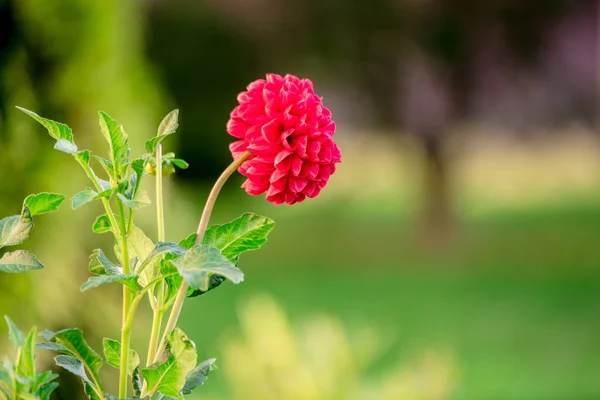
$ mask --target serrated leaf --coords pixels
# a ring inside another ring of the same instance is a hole
[[[92,228],[93,232],[100,234],[101,234],[112,231],[110,220],[107,214],[106,214],[99,216],[94,222]]]
[[[118,275],[122,274],[122,269],[111,261],[104,253],[101,249],[95,249],[91,255],[90,254],[89,271],[92,273],[100,275]]]
[[[203,243],[214,247],[220,250],[222,254],[235,264],[238,263],[240,254],[244,252],[261,248],[267,241],[267,237],[274,227],[274,221],[269,218],[250,213],[247,213],[234,220],[226,224],[211,226],[207,231],[204,238]]]
[[[21,376],[32,379],[36,378],[35,377],[35,344],[36,330],[34,327],[29,333],[23,345],[20,349],[16,367],[17,367],[17,373]]]
[[[133,200],[127,198],[124,194],[118,193],[117,195],[125,205],[131,209],[137,209],[141,207],[149,205],[151,202],[147,192],[143,191],[137,194],[137,198]]]
[[[48,119],[41,117],[37,114],[31,111],[21,107],[15,107],[30,116],[46,128],[51,137],[53,137],[56,141],[63,139],[73,144],[73,136],[72,131],[67,125]]]
[[[24,201],[23,206],[28,208],[32,216],[39,215],[46,213],[57,211],[62,203],[65,199],[65,196],[61,194],[43,192],[45,193],[34,194],[28,195]]]
[[[186,249],[188,249],[192,247],[195,243],[197,237],[197,233],[193,233],[187,237],[183,239],[178,243],[179,245],[180,246]]]
[[[195,245],[190,249],[181,257],[172,261],[173,265],[177,268],[179,273],[183,278],[186,283],[196,290],[208,291],[210,285],[210,278],[213,274],[220,275],[230,280],[236,284],[242,282],[244,277],[243,273],[216,248],[206,245]]]
[[[24,334],[20,331],[16,325],[9,317],[5,315],[5,319],[8,326],[9,338],[12,343],[17,350],[19,348],[25,345],[25,338]]]
[[[121,345],[119,341],[108,338],[103,338],[103,349],[106,361],[110,365],[116,368],[120,368]],[[127,368],[129,376],[133,376],[134,369],[137,369],[140,364],[140,358],[138,354],[135,350],[131,349],[129,351],[129,363]]]
[[[84,364],[81,360],[72,356],[66,355],[59,355],[55,357],[55,361],[56,365],[65,369],[75,375],[79,377],[87,383],[91,383],[90,379],[88,378]]]
[[[188,375],[183,389],[181,393],[182,395],[186,395],[191,394],[194,389],[198,387],[203,385],[212,369],[214,369],[215,358],[211,358],[197,365]]]
[[[197,361],[197,355],[194,343],[185,335],[181,329],[175,328],[168,336],[166,342],[165,358],[147,368],[142,369],[142,374],[146,380],[148,385],[148,392],[152,394],[158,392],[164,395],[172,397],[176,399],[182,399],[180,393],[185,386],[186,378],[191,371],[195,368]]]
[[[75,154],[78,152],[78,148],[75,143],[70,142],[64,139],[60,139],[54,144],[54,149],[68,154]]]
[[[72,207],[74,210],[96,199],[96,196],[98,196],[98,193],[88,187],[82,191],[74,195],[71,199],[72,203]]]
[[[111,161],[113,164],[113,174],[111,175],[115,181],[118,181],[120,177],[119,170],[120,167],[127,164],[128,152],[129,151],[127,134],[123,130],[111,117],[100,110],[99,115],[99,123],[103,134],[109,144],[111,153]]]
[[[21,213],[23,214],[4,218],[5,219],[0,220],[0,247],[17,245],[22,243],[29,237],[29,233],[33,227],[33,222],[29,210],[26,206]]]
[[[164,117],[160,124],[157,132],[157,136],[151,139],[146,142],[146,149],[148,153],[153,154],[160,143],[168,136],[175,132],[178,127],[178,118],[179,110],[176,109],[172,111]]]
[[[54,332],[46,330],[39,334],[47,340],[54,339],[57,346],[52,349],[64,354],[59,355],[55,358],[56,364],[82,378],[85,392],[91,400],[101,400],[103,391],[98,376],[99,370],[102,365],[102,359],[87,343],[83,337],[83,333],[76,328]],[[37,347],[48,348],[44,347],[38,345]]]
[[[139,276],[136,274],[123,274],[121,275],[102,275],[90,277],[80,288],[81,291],[86,291],[90,289],[96,288],[107,284],[117,282],[121,283],[129,288],[133,291],[138,291],[137,281]]]
[[[108,176],[112,176],[114,170],[114,166],[112,162],[111,161],[99,156],[93,156],[99,163],[102,167]]]
[[[24,250],[19,250],[5,253],[1,259],[0,257],[0,271],[10,273],[23,273],[34,270],[42,269],[43,265],[34,255]]]
[[[62,345],[66,349],[64,356],[78,360],[85,369],[84,374],[95,383],[99,383],[98,374],[102,364],[102,359],[87,343],[84,338],[81,330],[76,328],[66,329],[56,332],[45,331],[41,333],[48,340],[54,339],[55,343]],[[70,366],[78,370],[76,364],[70,363],[66,363],[67,366]],[[101,387],[99,389],[101,394]]]
[[[68,348],[61,344],[54,342],[44,342],[36,344],[36,347],[42,349],[56,352],[74,356],[74,352],[73,354]],[[42,336],[41,332],[39,336]],[[51,333],[54,334],[54,332]]]

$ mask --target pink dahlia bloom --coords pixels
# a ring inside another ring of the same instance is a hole
[[[251,83],[237,98],[239,105],[232,111],[230,119],[227,124],[227,132],[239,140],[230,144],[230,150],[235,160],[246,152],[252,154],[237,170],[247,178],[242,187],[251,195],[260,195],[266,192],[266,199],[277,205],[284,203],[292,204],[303,201],[307,197],[317,197],[335,170],[335,164],[341,162],[341,153],[332,139],[335,131],[335,124],[331,119],[331,113],[322,103],[322,99],[314,93],[312,81],[289,75],[282,77],[276,74],[267,74],[266,79],[260,79]]]

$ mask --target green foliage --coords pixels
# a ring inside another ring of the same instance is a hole
[[[90,261],[88,269],[91,273],[99,275],[118,275],[122,273],[121,268],[114,264],[104,253],[101,249],[96,249],[90,256]]]
[[[220,250],[222,254],[232,262],[238,264],[240,254],[244,252],[261,248],[267,241],[267,237],[274,227],[274,221],[269,218],[250,213],[246,213],[233,221],[222,225],[215,225],[210,227],[205,234],[203,243],[214,247]]]
[[[116,368],[120,368],[120,363],[121,345],[119,341],[108,338],[103,338],[103,349],[105,357],[107,364]],[[129,351],[128,375],[134,377],[134,371],[139,368],[140,362],[140,358],[138,354],[135,350],[131,349]]]
[[[0,271],[10,273],[22,273],[43,268],[43,266],[39,260],[32,254],[24,250],[17,250],[17,251],[5,253],[1,259],[0,257]]]
[[[29,236],[30,231],[33,229],[33,221],[31,214],[27,208],[24,208],[22,214],[4,218],[5,219],[0,220],[0,247],[18,245],[24,242]]]
[[[8,359],[0,363],[0,398],[14,399],[25,400],[31,399],[40,400],[48,400],[52,391],[59,385],[54,381],[57,377],[57,375],[49,371],[37,374],[35,368],[35,356],[34,352],[35,348],[36,328],[32,328],[26,336],[21,332],[10,318],[6,316],[5,317],[9,330],[9,337],[16,351],[15,363],[11,363]]]
[[[31,215],[32,216],[53,212],[58,210],[58,209],[64,200],[65,196],[61,194],[51,193],[40,193],[38,194],[34,194],[27,196],[24,201],[23,208],[28,208]]]
[[[162,154],[162,142],[178,128],[178,110],[174,110],[163,119],[155,137],[145,142],[146,153],[130,161],[129,140],[124,128],[104,112],[99,112],[100,130],[109,147],[108,156],[93,156],[95,162],[91,165],[92,153],[88,150],[79,150],[69,126],[42,117],[28,110],[20,109],[44,126],[55,141],[55,149],[72,155],[92,184],[71,197],[72,208],[76,209],[98,199],[104,208],[104,214],[96,218],[92,226],[93,231],[99,234],[111,232],[115,238],[114,253],[118,261],[114,262],[102,249],[96,249],[90,257],[89,270],[92,275],[81,287],[83,291],[116,282],[126,287],[121,341],[105,338],[103,342],[104,357],[109,365],[119,369],[128,359],[126,371],[120,369],[119,398],[104,393],[98,374],[104,360],[87,344],[80,329],[66,329],[58,332],[44,331],[40,335],[48,340],[37,347],[58,352],[55,360],[57,365],[82,379],[85,394],[92,400],[126,399],[129,382],[136,398],[179,399],[204,383],[214,364],[214,358],[198,364],[194,343],[170,321],[163,335],[163,343],[156,343],[161,333],[161,319],[155,320],[149,354],[156,362],[146,368],[141,368],[139,355],[129,347],[129,336],[136,309],[144,297],[148,297],[155,316],[162,316],[174,303],[180,310],[182,295],[197,296],[215,288],[228,279],[236,284],[243,281],[245,275],[236,267],[241,253],[262,247],[274,225],[273,220],[253,214],[245,214],[230,223],[211,227],[205,234],[203,243],[196,245],[197,233],[176,243],[165,240],[162,204],[162,176],[168,176],[177,168],[188,168],[188,163],[171,153]],[[33,226],[32,216],[58,210],[65,197],[59,194],[41,193],[25,198],[22,214],[0,220],[0,247],[20,244],[27,238]],[[135,210],[150,203],[150,198],[142,185],[145,174],[155,174],[157,160],[162,160],[162,175],[157,178],[157,214],[159,222],[159,240],[155,243],[134,222]],[[24,375],[31,375],[35,330],[25,338],[9,321],[12,339],[22,350],[13,369]],[[0,262],[0,271],[19,272],[42,268],[42,264],[32,255],[22,250],[4,254]],[[7,396],[15,380],[11,374],[0,370],[0,393]],[[38,383],[41,398],[45,399],[56,385],[46,375]],[[102,174],[96,174],[94,167]]]
[[[122,176],[123,167],[127,165],[129,153],[128,138],[122,127],[117,124],[110,116],[103,112],[99,112],[99,122],[101,129],[103,135],[107,141],[110,147],[110,160],[112,163],[113,169],[111,177],[115,181],[119,181]]]
[[[167,336],[165,357],[161,360],[149,367],[142,369],[142,374],[148,384],[148,392],[151,396],[157,392],[176,399],[183,399],[181,392],[184,388],[188,374],[193,371],[196,366],[197,360],[197,356],[194,343],[188,338],[182,330],[176,328]]]
[[[92,228],[93,232],[100,234],[105,233],[112,231],[112,229],[110,221],[108,215],[105,214],[100,216],[94,221]]]
[[[157,136],[153,138],[146,142],[146,149],[149,154],[153,154],[156,150],[157,146],[168,136],[174,133],[178,127],[178,120],[179,110],[175,109],[168,114],[164,118],[160,124],[158,129]]]
[[[41,117],[35,113],[31,111],[21,107],[15,107],[22,111],[30,116],[46,128],[51,137],[58,141],[61,140],[65,140],[70,143],[74,143],[73,138],[72,130],[66,125],[52,120]]]
[[[172,262],[188,285],[196,290],[207,291],[210,287],[209,282],[210,278],[213,274],[220,275],[228,279],[237,284],[243,281],[243,273],[216,248],[206,245],[195,245],[182,256]]]
[[[198,387],[203,385],[208,378],[209,373],[217,367],[214,364],[216,360],[215,358],[211,358],[199,364],[190,372],[186,378],[186,382],[183,389],[181,393],[184,395],[191,394],[194,389]]]
[[[121,283],[129,288],[133,291],[135,291],[138,289],[137,282],[139,275],[135,274],[120,274],[116,275],[103,275],[90,277],[81,287],[81,291],[86,291],[90,289],[99,287],[110,283],[117,282]]]
[[[103,397],[103,391],[98,377],[99,371],[102,365],[102,358],[88,345],[83,336],[82,331],[76,328],[72,328],[55,332],[49,331],[45,331],[40,334],[50,343],[46,344],[38,345],[38,347],[49,349],[50,348],[60,353],[55,359],[56,364],[74,374],[82,379],[86,393],[95,396]]]

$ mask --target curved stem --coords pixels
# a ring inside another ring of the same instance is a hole
[[[202,214],[197,231],[197,235],[195,243],[197,245],[202,243],[215,203],[220,192],[225,183],[228,179],[251,154],[246,152],[228,166],[217,180],[210,193]],[[154,362],[161,357],[165,349],[164,344],[167,336],[175,328],[185,300],[188,288],[187,282],[183,281],[179,289],[172,309],[164,332],[160,344],[160,349],[154,358]]]
[[[165,285],[165,280],[161,279],[158,283],[158,290],[156,303],[153,309],[153,319],[151,333],[148,348],[146,366],[151,365],[155,357],[158,345],[158,341],[161,331],[163,317],[165,312],[161,309],[164,307]],[[163,202],[162,158],[162,145],[158,144],[156,151],[156,203],[157,219],[158,241],[165,241],[165,236],[164,209]]]

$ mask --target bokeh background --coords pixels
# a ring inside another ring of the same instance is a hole
[[[167,182],[167,235],[174,241],[193,232],[212,181],[230,161],[225,125],[240,90],[269,71],[311,78],[338,125],[336,136],[344,160],[320,197],[295,206],[273,207],[262,198],[250,198],[239,188],[241,176],[231,180],[217,207],[212,222],[224,223],[249,210],[275,218],[277,226],[264,250],[241,257],[246,280],[241,286],[227,285],[186,303],[181,325],[196,343],[201,358],[216,357],[219,368],[192,399],[289,400],[600,399],[600,140],[598,136],[598,4],[591,0],[303,0],[0,0],[0,215],[18,214],[23,197],[30,193],[53,190],[70,196],[85,187],[85,178],[71,158],[54,151],[45,131],[13,107],[19,105],[71,126],[79,142],[99,153],[104,149],[95,114],[102,109],[124,125],[138,153],[168,110],[180,108],[180,129],[165,145],[192,165]],[[118,338],[120,297],[117,286],[80,294],[79,286],[87,277],[87,257],[95,247],[112,246],[108,237],[92,235],[90,227],[99,209],[95,204],[74,212],[66,205],[59,214],[40,217],[28,247],[46,263],[47,269],[23,276],[0,275],[0,314],[9,314],[20,326],[57,329],[79,325],[98,350],[103,336]],[[78,399],[79,382],[63,373],[58,399]],[[134,342],[143,354],[149,311],[145,308],[136,321]],[[149,207],[139,224],[154,237],[153,212]],[[40,354],[40,366],[52,366],[50,354]],[[103,367],[106,380],[116,380],[115,372]],[[5,341],[0,341],[1,354],[9,350]]]

